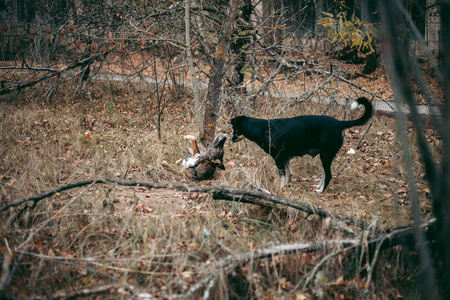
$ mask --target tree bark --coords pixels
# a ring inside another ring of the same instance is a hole
[[[222,81],[226,71],[225,67],[228,56],[228,52],[239,6],[239,0],[230,0],[228,5],[229,9],[228,14],[221,27],[218,40],[218,44],[214,55],[212,68],[211,69],[210,78],[206,100],[206,104],[203,123],[203,129],[204,133],[201,137],[201,141],[204,145],[208,145],[214,140],[218,113],[219,112],[220,104],[219,98],[222,85]]]
[[[253,8],[251,0],[245,0],[241,8],[241,17],[244,22],[238,23],[237,30],[235,30],[237,37],[231,44],[231,48],[237,57],[233,60],[235,61],[234,73],[232,79],[232,83],[237,90],[245,93],[245,87],[243,86],[244,80],[244,70],[246,66],[247,61],[246,46],[250,44],[251,40],[251,31],[253,30],[253,26],[251,26],[251,17],[253,12]]]

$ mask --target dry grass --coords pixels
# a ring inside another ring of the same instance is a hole
[[[359,273],[364,263],[357,254],[347,253],[325,263],[303,290],[295,285],[328,253],[303,253],[256,260],[240,264],[231,272],[222,272],[215,267],[225,257],[282,244],[345,238],[344,233],[324,225],[320,219],[291,209],[268,209],[250,205],[213,200],[210,195],[103,185],[97,185],[68,191],[40,201],[36,208],[16,218],[20,208],[1,213],[1,248],[4,258],[8,247],[14,251],[14,272],[6,295],[20,297],[36,295],[45,296],[108,284],[134,287],[134,292],[145,292],[161,298],[175,298],[184,294],[213,272],[221,273],[211,290],[211,298],[307,299],[311,297],[338,298],[358,298],[363,295],[364,273]],[[42,105],[39,98],[0,103],[0,148],[1,206],[11,201],[48,190],[64,183],[101,176],[148,181],[188,182],[175,161],[188,153],[183,134],[196,134],[189,110],[190,102],[171,101],[164,113],[162,140],[158,140],[154,124],[141,107],[154,114],[151,98],[143,100],[135,87],[96,83],[89,94],[72,97],[73,93],[68,86],[65,93],[54,96],[54,103]],[[366,220],[378,215],[380,225],[387,227],[410,224],[410,205],[406,194],[400,147],[396,140],[393,120],[375,116],[372,127],[355,155],[345,154],[351,148],[355,148],[367,127],[347,130],[345,143],[333,165],[334,178],[325,195],[316,195],[310,187],[320,176],[318,158],[296,158],[293,162],[294,182],[282,191],[276,168],[271,158],[251,142],[226,143],[224,160],[227,170],[217,172],[214,180],[200,183],[206,185],[225,185],[252,189],[258,186],[282,196]],[[374,296],[385,299],[403,295],[411,286],[411,280],[397,280],[411,276],[405,266],[400,249],[392,249],[380,258],[382,266],[377,269],[378,278],[369,288]],[[252,109],[242,106],[233,109],[260,117],[324,113],[340,118],[354,118],[346,109],[335,104],[330,106],[306,101],[299,103],[270,99]],[[228,118],[234,111],[223,109],[218,131],[229,132]],[[106,298],[128,298],[131,290],[115,289]],[[418,178],[425,211],[429,210],[419,165]],[[199,299],[206,286],[193,295]],[[440,142],[430,134],[437,149]]]

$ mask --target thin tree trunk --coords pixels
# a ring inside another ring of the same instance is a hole
[[[234,73],[232,79],[232,83],[238,91],[246,93],[244,85],[244,70],[246,66],[247,62],[247,55],[245,47],[246,45],[250,44],[251,38],[251,33],[248,33],[253,29],[251,25],[251,17],[253,12],[253,8],[251,0],[245,0],[241,8],[241,12],[240,16],[244,21],[236,31],[237,33],[237,38],[231,43],[231,47],[232,51],[236,54],[235,63]]]
[[[210,75],[210,81],[209,81],[203,125],[204,134],[201,136],[201,140],[204,145],[210,144],[214,140],[218,113],[220,108],[219,99],[222,84],[222,80],[225,74],[226,69],[225,66],[228,55],[228,51],[235,22],[238,10],[239,2],[238,0],[230,0],[228,7],[229,7],[228,17],[224,21],[220,30],[218,42],[213,60],[213,64]]]

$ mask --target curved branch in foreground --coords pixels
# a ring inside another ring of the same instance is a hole
[[[328,255],[317,264],[300,282],[308,281],[323,263],[343,253],[365,246],[372,248],[378,247],[379,250],[387,249],[399,245],[405,245],[408,247],[414,247],[415,240],[414,237],[415,224],[395,229],[390,233],[384,234],[380,234],[373,238],[366,241],[359,239],[352,239],[332,240],[316,242],[287,244],[279,245],[273,247],[255,250],[241,254],[232,254],[211,265],[215,268],[204,279],[198,282],[190,288],[184,296],[183,299],[190,299],[203,287],[219,278],[221,271],[227,275],[237,268],[251,261],[275,256],[306,252],[322,252],[332,250],[332,253]],[[419,225],[427,234],[428,240],[432,240],[436,229],[436,218],[433,218]],[[372,268],[376,263],[376,257],[373,257],[373,263]]]
[[[74,299],[84,297],[97,296],[101,297],[102,294],[106,296],[115,293],[119,290],[124,290],[120,293],[130,296],[135,296],[134,287],[127,285],[114,284],[105,285],[97,286],[89,288],[85,288],[73,291],[67,292],[59,292],[46,299],[58,300],[61,299]],[[149,293],[144,295],[150,295]],[[41,300],[42,298],[37,297]],[[150,299],[152,298],[147,298]]]
[[[311,214],[315,214],[322,218],[330,217],[333,219],[344,222],[348,225],[353,225],[362,228],[366,228],[366,222],[345,215],[333,213],[331,211],[316,207],[310,204],[306,204],[294,201],[281,197],[258,191],[248,190],[222,186],[202,186],[183,183],[164,183],[136,181],[100,177],[95,179],[89,179],[71,183],[64,185],[38,195],[34,195],[23,199],[11,202],[0,208],[0,213],[5,211],[12,207],[16,207],[33,201],[35,206],[41,200],[63,191],[91,184],[114,184],[126,186],[138,186],[157,189],[165,188],[188,192],[207,193],[212,194],[214,199],[222,199],[243,202],[263,206],[269,206],[280,205],[293,208]]]

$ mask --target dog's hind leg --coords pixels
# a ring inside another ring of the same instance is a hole
[[[319,183],[318,188],[315,192],[319,193],[323,193],[332,179],[331,166],[333,160],[339,150],[342,146],[343,142],[342,134],[333,138],[333,143],[328,143],[327,147],[320,152],[320,159],[322,163],[323,170],[321,180]]]
[[[331,164],[333,160],[334,156],[334,154],[326,153],[321,153],[320,157],[322,162],[322,166],[323,168],[321,180],[318,185],[317,187],[318,189],[314,191],[317,193],[323,193],[324,191],[327,187],[332,178],[331,168]]]
[[[319,183],[315,185],[312,186],[314,187],[318,190],[322,190],[323,191],[322,189],[324,185],[325,179],[325,172],[323,168],[323,165],[322,167],[321,178]]]

